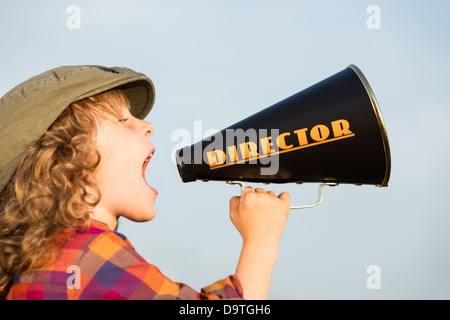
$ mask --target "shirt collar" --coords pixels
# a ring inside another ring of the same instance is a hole
[[[111,231],[111,230],[107,224],[103,222],[94,219],[90,219],[90,228],[92,227],[100,229],[107,231]]]

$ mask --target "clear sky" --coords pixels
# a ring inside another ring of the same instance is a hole
[[[173,280],[186,283],[197,289],[235,272],[242,240],[228,219],[228,200],[239,193],[239,188],[220,182],[182,184],[172,157],[173,150],[180,142],[172,134],[180,129],[191,134],[192,142],[208,132],[224,128],[353,64],[363,71],[376,95],[386,124],[392,155],[391,179],[388,188],[346,185],[325,189],[324,202],[317,208],[292,212],[282,239],[269,297],[273,299],[450,299],[450,219],[447,205],[450,154],[448,138],[450,134],[450,108],[448,100],[450,69],[449,57],[450,5],[449,1],[360,1],[219,0],[101,1],[29,1],[18,0],[0,3],[0,95],[32,76],[59,65],[96,64],[108,66],[125,66],[148,75],[156,85],[156,104],[147,119],[155,125],[155,133],[152,139],[157,151],[146,173],[151,185],[158,189],[157,216],[153,221],[141,224],[121,220],[119,230],[127,236],[140,254]],[[316,200],[317,184],[268,186],[278,192],[290,191],[293,205],[307,204]],[[369,288],[374,275],[378,277],[380,288]]]

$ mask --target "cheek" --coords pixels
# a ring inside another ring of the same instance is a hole
[[[135,179],[136,179],[137,174],[133,171],[137,171],[136,164],[132,163],[124,157],[117,155],[109,158],[108,160],[103,163],[99,171],[99,180],[106,184],[108,184],[111,189],[113,187],[118,188],[124,188]]]
[[[124,178],[121,175],[123,171],[123,165],[120,164],[125,160],[122,159],[120,154],[114,148],[110,147],[102,146],[98,146],[101,158],[99,166],[96,171],[95,176],[99,187],[103,194],[107,192],[112,190],[114,187],[117,188],[116,183]]]
[[[109,193],[111,198],[115,198],[123,200],[128,200],[136,191],[134,189],[140,185],[142,177],[142,165],[144,164],[139,162],[142,157],[139,153],[139,149],[132,145],[120,148],[104,148],[100,151],[102,156],[100,165],[98,169],[97,180],[102,193]]]

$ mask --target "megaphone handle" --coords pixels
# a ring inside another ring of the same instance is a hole
[[[237,184],[240,185],[240,189],[241,193],[240,191],[241,195],[242,195],[243,192],[245,187],[243,183],[239,181],[226,181],[227,184],[233,185]]]
[[[322,202],[323,198],[323,188],[325,185],[332,186],[336,186],[339,184],[335,183],[323,183],[319,185],[319,196],[318,200],[315,204],[303,206],[296,206],[289,208],[292,209],[302,209],[311,208],[317,206]],[[245,187],[243,182],[239,181],[228,181],[225,183],[232,185],[236,184],[240,185],[241,192],[241,196]]]

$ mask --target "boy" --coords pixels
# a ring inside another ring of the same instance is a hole
[[[197,292],[185,284],[174,282],[166,277],[154,266],[143,259],[134,249],[124,235],[114,231],[119,216],[135,221],[150,221],[155,215],[156,190],[148,185],[145,179],[145,171],[155,151],[150,139],[154,129],[152,124],[142,120],[152,108],[154,100],[154,88],[150,79],[143,74],[121,67],[109,68],[98,66],[66,66],[47,71],[22,83],[0,99],[0,297],[8,299],[223,299],[230,298],[263,299],[267,297],[280,239],[289,213],[289,196],[286,192],[279,195],[260,189],[246,188],[240,197],[230,199],[230,219],[241,235],[243,244],[235,274],[219,281]]]

